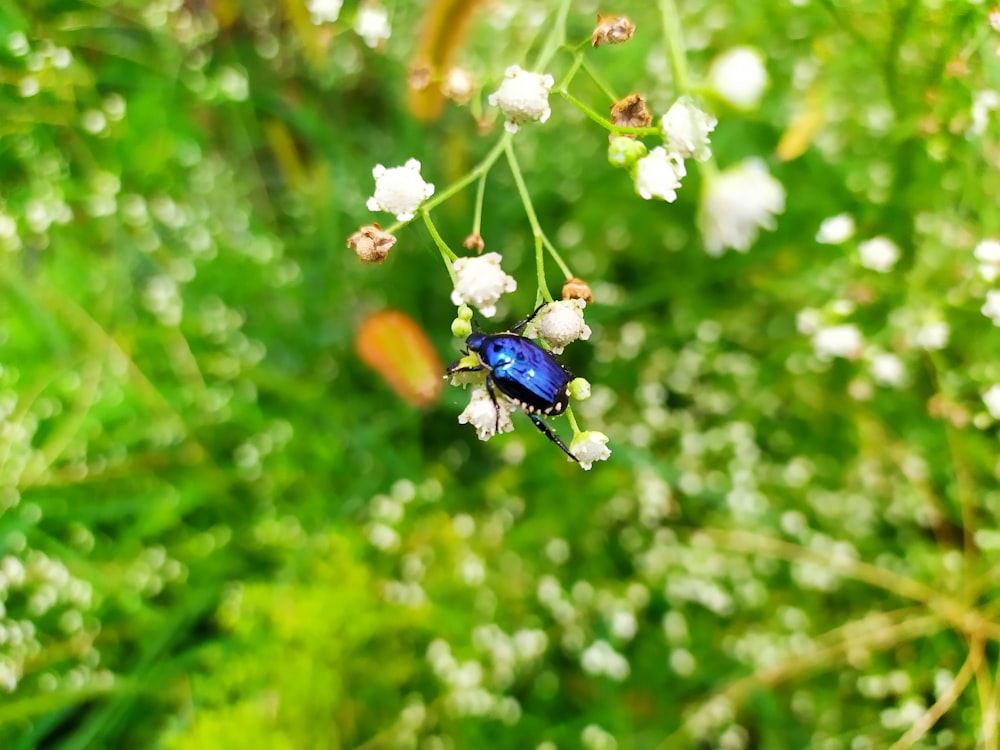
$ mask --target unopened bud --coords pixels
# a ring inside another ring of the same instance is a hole
[[[647,149],[644,143],[632,137],[623,135],[612,136],[608,150],[608,161],[613,167],[630,168],[641,158],[647,154]]]
[[[470,322],[460,317],[456,317],[451,324],[451,330],[454,336],[463,339],[467,337],[471,332],[472,330]]]
[[[576,400],[582,401],[591,397],[591,385],[585,378],[576,378],[567,385],[567,391],[570,396]]]

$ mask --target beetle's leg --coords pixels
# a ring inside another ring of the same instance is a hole
[[[527,325],[530,321],[534,319],[544,306],[550,303],[543,301],[530,315],[508,330],[512,333],[517,333]]]
[[[489,395],[495,408],[496,418],[495,433],[499,434],[500,430],[500,414],[501,416],[500,406],[495,394],[492,383],[493,379],[492,371],[487,375],[486,382],[486,387]]]
[[[537,414],[528,414],[529,417],[539,430],[543,432],[547,437],[551,441],[560,447],[567,456],[575,462],[579,462],[579,459],[571,453],[569,449],[563,442]]]
[[[446,370],[444,377],[446,378],[453,374],[465,372],[477,372],[486,369],[484,365],[480,365],[463,367],[457,367],[457,366],[461,360],[459,360],[450,364]]]

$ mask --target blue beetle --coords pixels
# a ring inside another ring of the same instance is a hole
[[[519,333],[541,310],[548,303],[542,303],[529,316],[506,332],[495,334],[487,334],[477,331],[466,337],[464,354],[476,353],[480,365],[461,367],[459,362],[451,363],[446,374],[487,370],[486,387],[497,413],[497,431],[499,427],[501,409],[494,391],[494,387],[526,413],[539,430],[558,446],[574,461],[580,461],[542,419],[540,415],[555,416],[564,412],[568,405],[567,385],[575,376],[559,362],[553,354]]]

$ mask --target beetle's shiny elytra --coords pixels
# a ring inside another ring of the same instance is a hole
[[[507,332],[495,334],[471,333],[466,339],[467,352],[477,354],[480,365],[461,368],[457,362],[448,367],[448,374],[486,370],[486,387],[497,412],[497,430],[499,430],[500,406],[496,398],[494,387],[526,413],[536,426],[574,461],[579,461],[540,416],[553,416],[563,413],[568,405],[567,385],[575,376],[559,362],[554,355],[518,332],[539,313],[544,304]]]

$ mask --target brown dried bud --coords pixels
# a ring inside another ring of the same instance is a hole
[[[583,280],[574,276],[573,278],[567,279],[562,288],[562,300],[577,299],[581,299],[590,304],[593,300],[592,292],[588,284]]]
[[[382,230],[378,223],[373,224],[362,227],[348,238],[346,246],[355,251],[362,263],[382,263],[397,240],[395,236]]]
[[[424,90],[431,82],[434,73],[433,68],[429,63],[421,61],[414,63],[409,72],[407,83],[410,88],[416,91]]]
[[[477,254],[481,254],[484,250],[485,244],[484,240],[479,233],[473,233],[468,235],[463,242],[463,247],[470,250],[476,250]]]
[[[611,121],[614,125],[624,127],[648,127],[652,121],[652,115],[646,105],[646,100],[642,95],[633,93],[614,103],[611,107]]]
[[[594,48],[604,44],[620,44],[630,39],[635,31],[635,26],[626,16],[602,16],[599,12],[597,25],[592,35],[592,44]]]

